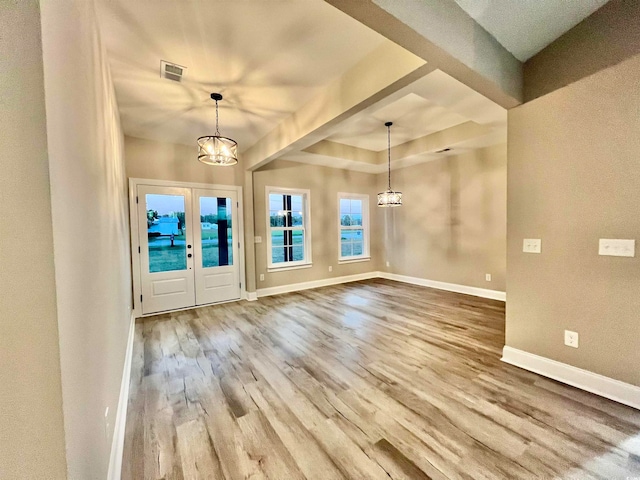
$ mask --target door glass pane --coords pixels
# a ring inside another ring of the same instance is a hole
[[[232,222],[232,202],[231,198],[219,197],[200,197],[200,215],[202,247],[201,256],[203,268],[233,265],[233,245]]]
[[[185,234],[186,230],[185,217],[185,196],[176,195],[146,194],[146,201],[148,237],[149,271],[151,273],[180,270],[186,270],[187,264]]]

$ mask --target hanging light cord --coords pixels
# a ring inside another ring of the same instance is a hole
[[[390,125],[387,125],[388,133],[388,190],[391,191],[391,185],[390,180],[391,176],[390,165],[390,157],[391,159],[390,150]]]
[[[216,108],[216,136],[220,137],[221,136],[218,128],[218,100],[215,100]]]

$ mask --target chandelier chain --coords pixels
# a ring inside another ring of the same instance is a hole
[[[220,134],[218,126],[218,100],[215,100],[216,108],[216,135],[219,136],[220,136]]]
[[[391,150],[390,141],[390,125],[387,125],[388,133],[388,190],[391,191],[391,184],[390,180],[391,176],[390,161],[391,157],[391,153],[390,148]]]

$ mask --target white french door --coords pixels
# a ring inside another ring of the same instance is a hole
[[[238,198],[236,190],[206,189],[150,185],[136,185],[140,277],[140,285],[142,313],[146,314],[238,299],[241,295],[240,280],[240,270]]]
[[[236,191],[223,191],[199,189],[193,189],[193,225],[198,224],[200,233],[195,235],[194,242],[194,248],[196,255],[195,266],[196,305],[200,305],[240,298],[239,257],[239,249],[237,215],[238,200]]]

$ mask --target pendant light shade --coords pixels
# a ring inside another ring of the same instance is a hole
[[[216,128],[215,135],[199,137],[197,141],[199,150],[198,157],[199,161],[208,165],[227,166],[235,165],[238,161],[237,156],[237,142],[230,138],[221,136],[218,127],[218,101],[222,100],[222,95],[218,93],[212,93],[211,98],[216,102]]]
[[[388,131],[388,188],[385,192],[378,193],[378,207],[396,207],[402,205],[402,193],[391,190],[391,175],[390,160],[391,156],[390,135],[390,128],[393,122],[386,122],[385,125]]]

